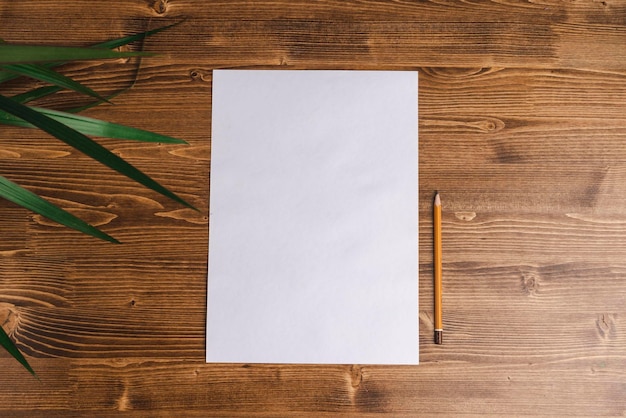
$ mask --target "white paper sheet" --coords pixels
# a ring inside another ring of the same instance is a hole
[[[265,363],[417,364],[419,358],[418,325],[418,72],[352,71],[218,70],[213,73],[207,332],[206,362]]]

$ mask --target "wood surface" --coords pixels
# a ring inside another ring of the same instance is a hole
[[[0,320],[41,377],[37,382],[8,354],[0,352],[0,416],[113,416],[124,410],[128,416],[330,416],[386,413],[393,416],[625,416],[626,403],[626,2],[618,0],[457,1],[369,0],[130,0],[92,1],[0,0],[0,37],[8,42],[86,45],[186,19],[182,24],[128,48],[158,52],[158,57],[69,65],[63,70],[103,93],[136,84],[108,105],[92,109],[85,114],[186,139],[190,145],[143,144],[112,140],[99,141],[200,208],[196,213],[156,195],[35,130],[0,127],[0,173],[55,202],[123,241],[122,246],[101,242],[57,225],[0,199]],[[212,69],[241,68],[419,70],[420,274],[420,366],[409,367],[358,365],[216,365],[204,364]],[[443,203],[444,345],[433,344],[432,199],[435,189],[441,192]],[[77,96],[63,93],[54,103],[62,107],[75,103]],[[2,93],[20,92],[28,85],[17,80]]]

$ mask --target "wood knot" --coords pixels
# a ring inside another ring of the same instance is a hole
[[[155,216],[169,218],[184,221],[189,223],[196,224],[204,225],[208,223],[208,217],[192,209],[178,209],[173,211],[163,212],[155,212]]]
[[[350,369],[351,382],[351,386],[354,388],[358,388],[361,384],[362,380],[362,370],[360,366],[356,365],[352,365]]]
[[[479,76],[491,72],[491,68],[475,67],[471,68],[451,67],[433,67],[429,69],[424,70],[434,75],[444,77],[450,79],[464,79]]]
[[[130,45],[122,45],[114,49],[114,51],[127,53],[128,52],[133,52],[133,50]],[[117,63],[122,64],[126,64],[130,62],[132,58],[133,57],[121,57],[114,61]]]
[[[162,15],[166,14],[168,7],[168,0],[157,0],[153,2],[152,8],[157,14]]]
[[[8,335],[12,335],[18,327],[19,322],[19,318],[18,314],[15,309],[15,305],[7,303],[0,303],[0,324]]]
[[[539,278],[533,273],[523,273],[522,275],[521,284],[522,290],[525,294],[530,295],[534,295],[538,292],[539,286]]]
[[[123,383],[123,389],[121,394],[118,400],[117,401],[117,409],[120,411],[126,411],[132,409],[132,405],[131,400],[129,394],[129,388],[128,381],[125,380]]]
[[[194,81],[203,82],[210,81],[210,71],[206,71],[201,69],[193,69],[189,71],[190,78]]]
[[[505,128],[505,124],[502,120],[494,118],[485,119],[470,121],[466,124],[471,127],[476,129],[482,132],[488,133],[492,133],[500,131]]]
[[[455,212],[455,217],[460,220],[467,221],[471,221],[476,217],[476,213],[474,212]]]
[[[431,311],[420,311],[419,314],[420,327],[423,325],[432,332],[434,329],[434,319],[433,315]]]
[[[617,315],[611,314],[599,314],[596,320],[596,326],[600,337],[606,340],[616,338],[616,331],[615,316]]]

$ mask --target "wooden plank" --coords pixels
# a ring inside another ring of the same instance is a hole
[[[48,8],[39,6],[36,1],[12,2],[3,7],[7,22],[8,41],[57,42],[69,40],[57,28],[63,28],[74,33],[73,39],[95,42],[94,34],[146,29],[146,20],[152,17],[171,20],[186,16],[190,17],[184,30],[180,28],[161,38],[160,48],[175,52],[179,60],[191,60],[215,67],[253,65],[279,65],[348,67],[363,66],[391,68],[405,66],[503,66],[512,67],[543,66],[583,68],[609,68],[617,70],[624,68],[624,58],[612,51],[622,46],[626,31],[615,17],[624,13],[624,6],[595,3],[574,5],[555,2],[517,7],[497,2],[477,5],[459,5],[434,2],[320,2],[312,9],[309,3],[255,2],[211,2],[211,7],[197,1],[140,3],[127,0],[114,8],[104,5],[86,11],[78,2],[66,1],[62,6],[66,14],[51,15]],[[25,20],[46,21],[46,25],[31,25],[28,32],[23,31]],[[11,23],[11,16],[21,16],[17,23]],[[194,34],[194,43],[184,34]]]
[[[625,265],[606,265],[599,258],[594,265],[580,261],[560,264],[526,264],[516,259],[516,253],[504,248],[502,260],[491,257],[489,265],[463,259],[452,250],[444,253],[455,262],[444,263],[444,292],[446,340],[451,348],[451,360],[492,362],[495,358],[524,364],[529,354],[516,352],[519,347],[532,348],[532,356],[539,361],[561,360],[599,349],[619,354],[623,343],[623,323],[618,319],[626,297],[621,291]],[[139,279],[128,279],[121,289],[112,281],[94,290],[94,284],[80,284],[85,290],[81,298],[86,298],[92,292],[91,304],[81,300],[74,308],[72,298],[52,308],[39,303],[26,306],[5,305],[4,312],[19,344],[29,355],[79,358],[149,357],[202,359],[204,351],[204,325],[205,311],[202,304],[194,302],[194,307],[181,310],[182,301],[180,296],[169,299],[167,286],[156,280],[152,284],[158,291],[149,294],[150,288]],[[420,288],[421,310],[421,349],[423,362],[436,361],[442,352],[432,345],[432,284],[429,276],[430,266],[422,265],[422,279]],[[111,295],[114,302],[129,294],[129,288],[146,296],[128,300],[122,305],[100,299],[102,294]],[[79,287],[71,279],[65,286]],[[94,277],[93,282],[103,282],[103,278]],[[602,300],[602,307],[596,306],[597,300]],[[508,331],[503,335],[502,326]]]
[[[228,365],[207,367],[198,362],[178,362],[147,359],[137,362],[116,360],[94,361],[87,360],[73,361],[73,372],[66,381],[60,376],[46,379],[47,386],[57,388],[69,382],[75,391],[70,395],[72,402],[64,412],[77,411],[112,414],[124,411],[133,416],[159,411],[165,413],[233,415],[258,414],[265,416],[288,414],[313,413],[332,415],[371,413],[390,413],[394,415],[429,414],[477,416],[483,414],[499,415],[586,416],[585,411],[594,411],[595,416],[618,415],[623,409],[623,357],[610,356],[599,358],[580,358],[568,361],[538,364],[531,361],[522,365],[495,364],[489,365],[447,361],[411,367],[390,367],[353,365],[327,366]],[[29,400],[41,407],[54,406],[54,396]],[[5,397],[1,405],[11,405],[18,411],[27,409],[14,398]],[[19,386],[13,396],[26,388]]]

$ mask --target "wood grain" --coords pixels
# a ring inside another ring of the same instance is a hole
[[[134,85],[111,104],[88,110],[87,115],[186,139],[188,146],[97,140],[200,208],[200,212],[184,209],[35,130],[0,127],[0,174],[33,190],[122,240],[122,246],[97,242],[0,199],[0,321],[40,375],[39,383],[1,351],[0,416],[188,416],[432,416],[620,416],[626,414],[626,249],[626,3],[617,0],[561,2],[362,0],[227,0],[119,0],[107,2],[23,0],[0,2],[0,38],[10,42],[85,45],[183,20],[183,24],[127,48],[158,52],[158,57],[67,65],[64,71],[104,94]],[[363,69],[407,69],[419,71],[420,145],[420,366],[413,366],[204,364],[209,191],[212,70],[218,68]],[[444,345],[433,345],[432,227],[431,206],[435,189],[443,194]],[[41,103],[66,108],[82,102],[72,93]],[[0,93],[13,95],[33,85],[17,80]]]

